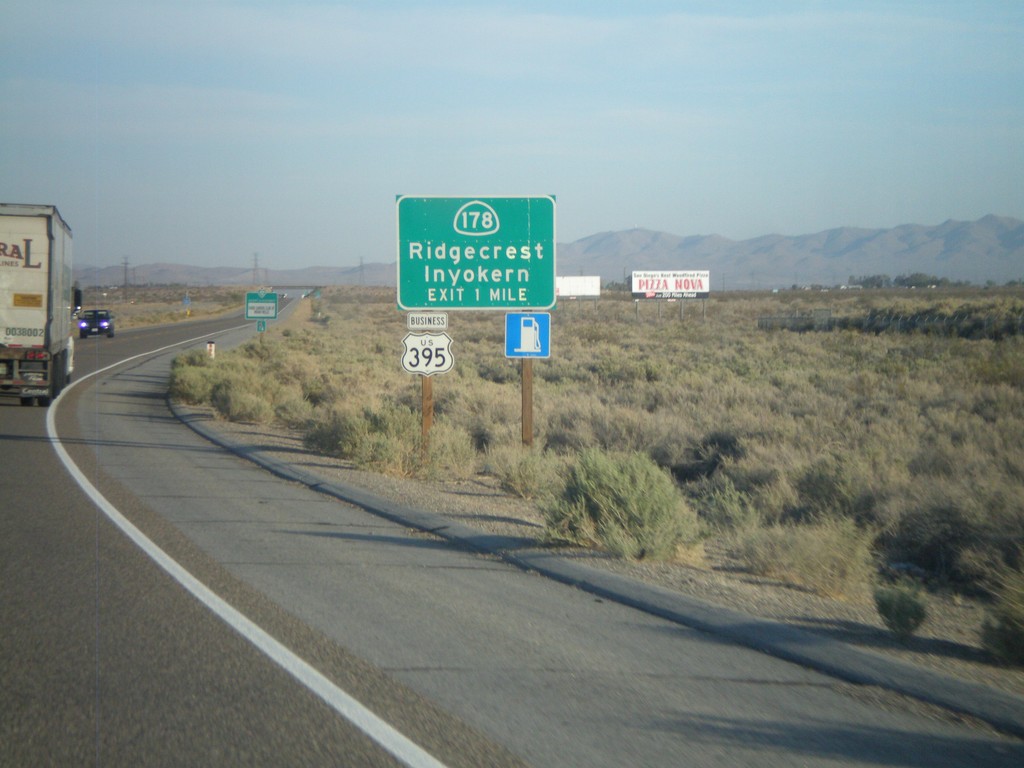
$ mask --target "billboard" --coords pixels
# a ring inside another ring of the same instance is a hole
[[[693,270],[689,271],[633,271],[632,276],[632,294],[634,299],[677,299],[708,298],[710,291],[710,279],[708,270]]]
[[[556,276],[556,297],[571,299],[576,298],[600,298],[601,284],[601,276]]]

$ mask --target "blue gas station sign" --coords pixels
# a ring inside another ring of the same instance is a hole
[[[550,313],[508,313],[505,317],[505,356],[509,358],[550,358]]]

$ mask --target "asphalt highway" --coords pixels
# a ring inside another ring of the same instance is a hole
[[[735,766],[739,765],[974,766],[1019,765],[1024,758],[1020,741],[906,708],[877,703],[836,679],[549,579],[272,475],[196,435],[170,412],[165,395],[170,359],[183,348],[240,344],[253,330],[238,319],[148,330],[80,341],[76,382],[49,410],[58,446],[48,436],[45,410],[0,401],[0,458],[4,471],[0,531],[0,675],[0,765],[340,765]]]

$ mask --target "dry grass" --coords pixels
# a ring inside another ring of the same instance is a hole
[[[120,288],[99,289],[95,288],[85,289],[83,297],[83,308],[109,308],[115,313],[117,329],[180,322],[193,318],[212,317],[226,312],[244,308],[245,290],[236,286],[179,287],[173,286],[138,287],[132,285],[127,294]],[[190,302],[185,304],[186,293]]]
[[[1010,315],[1024,307],[1020,293],[958,290],[954,292],[865,291],[854,294],[723,294],[702,305],[665,305],[660,321],[653,306],[609,296],[596,303],[569,304],[553,312],[552,358],[535,362],[535,450],[521,454],[519,367],[504,357],[502,313],[449,312],[455,369],[434,380],[435,430],[429,463],[418,462],[420,380],[400,369],[404,316],[395,310],[393,290],[339,287],[304,305],[288,324],[270,329],[262,352],[250,346],[219,358],[203,377],[230,377],[232,391],[269,377],[251,375],[252,367],[273,372],[275,385],[259,392],[270,408],[239,407],[250,418],[280,419],[320,437],[311,442],[378,469],[403,474],[490,472],[514,493],[538,500],[560,495],[567,467],[583,449],[644,453],[676,476],[681,490],[715,536],[754,530],[770,541],[775,531],[807,533],[809,550],[840,546],[844,536],[869,536],[871,557],[914,564],[947,583],[968,587],[982,583],[975,562],[1010,562],[1024,539],[1024,339],[974,340],[929,333],[866,333],[850,330],[805,334],[757,330],[757,317],[829,308],[838,317],[888,311],[919,312],[936,305],[954,312],[969,306]],[[814,589],[848,592],[825,580]],[[841,568],[819,564],[804,569],[809,573]],[[809,580],[792,564],[786,577]],[[348,440],[329,427],[345,423]]]

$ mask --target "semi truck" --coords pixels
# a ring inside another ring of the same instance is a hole
[[[49,405],[71,379],[74,366],[74,315],[79,307],[81,293],[75,289],[72,270],[72,232],[54,205],[0,204],[0,395],[18,397],[23,405]]]

